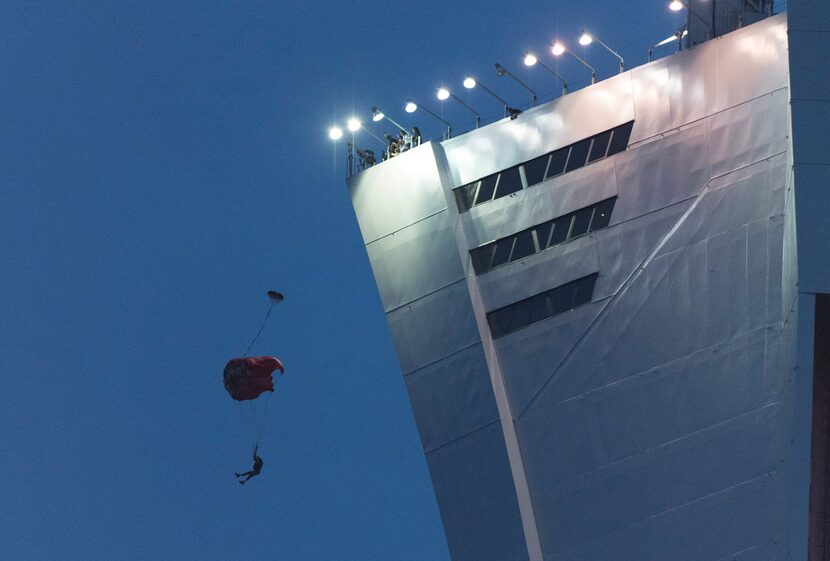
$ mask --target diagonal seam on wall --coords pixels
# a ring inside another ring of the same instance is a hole
[[[551,381],[570,360],[609,313],[610,307],[626,294],[635,281],[659,253],[665,245],[684,224],[688,218],[695,210],[708,192],[712,183],[721,178],[756,165],[762,162],[767,162],[787,151],[783,151],[766,157],[721,174],[711,177],[696,196],[690,205],[672,226],[660,239],[655,246],[624,281],[618,290],[608,299],[592,322],[571,348],[559,362],[526,404],[514,417],[514,421],[518,420],[535,402]]]

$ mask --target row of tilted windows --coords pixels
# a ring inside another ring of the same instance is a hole
[[[580,168],[590,163],[626,150],[634,121],[626,123],[552,152],[457,188],[454,192],[459,211],[464,212],[477,205],[497,199],[542,182],[549,178]]]
[[[474,271],[479,275],[544,250],[572,240],[588,233],[608,226],[617,197],[613,197],[595,204],[481,246],[470,251]]]
[[[487,317],[493,338],[498,338],[535,323],[571,310],[581,305],[590,303],[598,273],[594,273],[490,312]]]

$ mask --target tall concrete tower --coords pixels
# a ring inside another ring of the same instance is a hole
[[[830,208],[829,10],[824,0],[790,2],[790,15],[773,16],[524,112],[449,140],[424,144],[350,177],[349,188],[410,397],[454,561],[740,561],[807,560],[827,561],[830,310],[830,228],[824,219]]]

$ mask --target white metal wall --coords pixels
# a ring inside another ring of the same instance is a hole
[[[396,345],[430,467],[453,559],[642,560],[702,561],[804,559],[798,541],[806,530],[806,513],[799,506],[808,485],[800,463],[805,451],[800,413],[811,405],[793,374],[796,363],[796,253],[788,111],[787,23],[784,14],[628,72],[529,111],[437,145],[429,144],[357,175],[349,185]],[[459,214],[451,189],[634,119],[630,150]],[[477,277],[470,266],[469,249],[616,195],[610,227]],[[594,272],[599,273],[592,303],[493,341],[486,323],[486,312]]]

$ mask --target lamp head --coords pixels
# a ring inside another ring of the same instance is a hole
[[[329,138],[332,140],[336,140],[340,139],[343,135],[343,130],[336,126],[332,126],[329,130]]]
[[[468,89],[473,89],[476,85],[476,81],[473,77],[469,76],[468,76],[464,79],[463,84],[463,86]]]
[[[682,1],[678,0],[673,0],[669,5],[669,9],[672,11],[679,11],[684,8],[684,4]]]
[[[372,120],[375,122],[381,121],[385,116],[383,112],[379,110],[376,106],[372,106]]]
[[[535,55],[531,53],[527,53],[524,58],[524,64],[527,66],[532,66],[536,64],[538,60],[536,56]]]
[[[451,96],[449,90],[443,87],[439,87],[436,93],[437,98],[442,101],[447,99]]]
[[[406,101],[405,110],[408,113],[412,113],[416,111],[418,107],[416,103],[411,100]]]
[[[591,44],[593,42],[593,38],[590,34],[583,30],[580,36],[579,41],[580,45],[586,46]]]
[[[507,71],[498,63],[495,64],[496,72],[497,76],[501,77],[505,75]]]
[[[557,41],[552,45],[551,51],[554,56],[559,56],[564,53],[566,49],[564,45],[561,42]]]

